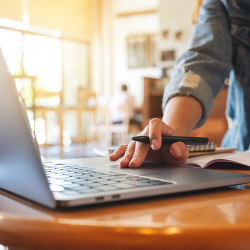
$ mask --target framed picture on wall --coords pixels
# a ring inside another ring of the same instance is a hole
[[[173,66],[175,62],[176,58],[176,50],[174,49],[160,49],[158,53],[158,63],[159,67],[163,68],[167,68],[171,69]]]
[[[157,36],[153,34],[142,34],[140,35],[132,35],[128,37],[127,38],[127,48],[128,64],[128,68],[131,69],[136,68],[155,67],[157,63]]]
[[[176,58],[176,51],[174,50],[165,50],[161,52],[161,61],[163,62],[174,61]]]
[[[127,49],[128,55],[127,53],[128,59],[128,68],[132,69],[133,68],[143,68],[147,66],[147,36],[143,35],[140,35],[136,36],[131,36],[127,38]]]

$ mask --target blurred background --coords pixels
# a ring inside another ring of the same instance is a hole
[[[106,153],[106,149],[128,142],[130,137],[142,129],[151,117],[161,117],[161,100],[164,86],[168,83],[174,62],[179,55],[186,49],[193,25],[192,20],[195,7],[198,1],[191,0],[41,0],[0,0],[0,44],[10,72],[15,79],[16,85],[26,109],[31,126],[35,134],[40,147],[41,154],[46,158],[90,157]],[[220,134],[215,139],[220,143],[221,137],[226,126],[223,119]],[[121,89],[125,84],[126,90]]]

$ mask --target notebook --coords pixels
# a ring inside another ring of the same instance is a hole
[[[185,165],[190,165],[195,166],[195,165],[202,168],[208,168],[225,169],[246,170],[250,170],[250,150],[247,151],[242,151],[244,152],[237,151],[233,151],[230,153],[222,151],[221,153],[210,154],[210,152],[209,151],[207,155],[200,155],[193,157],[192,157],[187,161]]]
[[[216,154],[227,153],[232,152],[237,150],[235,148],[231,148],[217,147],[215,143],[214,142],[210,142],[206,144],[188,145],[187,145],[189,152],[189,157],[199,156],[203,155]]]
[[[128,168],[122,169],[119,166],[119,162],[110,162],[107,157],[100,157],[42,162],[38,147],[33,137],[24,107],[20,102],[15,85],[14,80],[8,72],[2,53],[0,51],[0,115],[1,119],[0,130],[0,188],[6,192],[47,207],[54,209],[62,207],[70,207],[109,202],[153,196],[170,194],[246,183],[250,182],[250,176],[246,175],[205,169],[190,166],[186,167],[180,166],[176,167],[165,165],[146,163],[141,167],[137,169],[132,169]]]

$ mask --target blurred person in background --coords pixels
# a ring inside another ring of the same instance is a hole
[[[128,86],[126,84],[122,84],[121,86],[121,90],[113,95],[111,98],[110,102],[111,118],[112,123],[115,124],[123,123],[125,121],[124,120],[128,119],[128,121],[133,120],[135,115],[135,109],[136,109],[134,97],[130,94],[128,90]]]

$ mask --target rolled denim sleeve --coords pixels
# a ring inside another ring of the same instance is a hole
[[[170,83],[165,87],[162,105],[163,110],[164,109],[169,99],[175,96],[191,96],[198,100],[201,104],[203,109],[203,114],[201,120],[198,122],[197,127],[202,126],[206,120],[210,112],[214,99],[222,88],[225,80],[228,76],[232,67],[231,63],[232,51],[232,39],[230,33],[230,25],[226,10],[222,2],[218,0],[204,0],[200,12],[198,24],[195,25],[190,39],[187,51],[177,60],[171,77]]]

